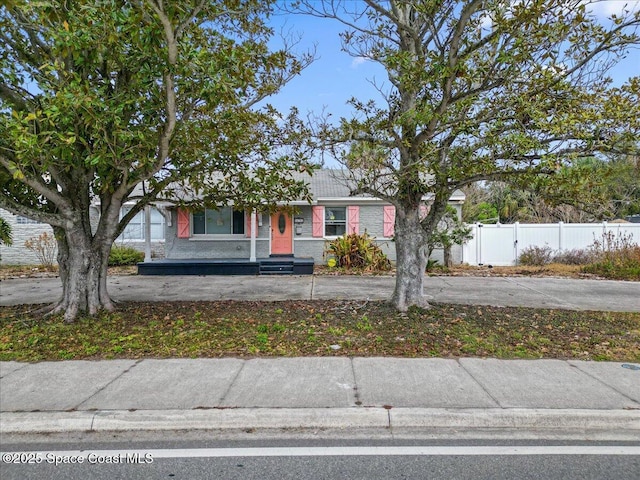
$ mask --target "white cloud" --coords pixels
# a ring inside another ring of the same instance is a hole
[[[351,63],[351,68],[354,69],[358,68],[361,65],[368,61],[368,59],[364,57],[359,56],[354,58]]]
[[[640,10],[640,0],[585,0],[584,4],[587,5],[587,10],[591,11],[596,15],[603,18],[608,18],[614,14],[619,15],[624,13],[624,11],[628,11],[635,12]]]

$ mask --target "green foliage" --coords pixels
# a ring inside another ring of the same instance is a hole
[[[56,261],[57,249],[57,243],[55,237],[47,232],[44,232],[36,237],[32,237],[24,242],[24,246],[35,253],[41,265],[48,269],[52,269]]]
[[[496,223],[499,219],[497,207],[487,202],[482,202],[478,207],[478,213],[475,217],[474,220],[478,222],[485,223]]]
[[[0,217],[0,245],[4,245],[11,246],[12,244],[12,235],[11,228],[8,222],[4,218]]]
[[[4,245],[11,246],[12,244],[12,237],[11,228],[9,224],[3,219],[5,218],[0,217],[0,245]],[[1,255],[0,258],[1,261]]]
[[[579,159],[570,165],[564,166],[551,176],[541,176],[522,182],[494,182],[488,185],[476,185],[466,188],[467,200],[463,207],[463,218],[468,222],[495,223],[495,219],[503,223],[521,222],[526,223],[585,222],[601,221],[607,219],[622,218],[640,211],[640,164],[637,156],[609,155],[607,159],[591,157]],[[494,222],[486,222],[490,218]]]
[[[440,266],[438,260],[429,258],[427,261],[426,270],[426,272],[431,272],[435,270],[436,268]]]
[[[458,218],[456,210],[452,207],[448,206],[440,222],[435,230],[429,238],[428,245],[429,256],[435,248],[443,248],[445,260],[445,267],[451,267],[450,253],[453,245],[461,245],[473,238],[471,227],[467,226]]]
[[[387,257],[378,245],[374,242],[374,238],[370,236],[365,232],[364,234],[346,234],[331,241],[328,245],[325,253],[334,256],[337,262],[337,266],[347,269],[353,269],[377,272],[387,271],[391,269],[391,264]]]
[[[111,266],[120,266],[135,265],[144,260],[144,253],[137,250],[131,247],[125,246],[114,245],[111,249],[109,256],[108,265]]]
[[[397,282],[394,300],[401,311],[424,302],[423,297],[410,293],[422,290],[422,277],[411,275],[412,265],[425,263],[422,250],[409,247],[424,239],[427,243],[441,220],[453,191],[474,182],[503,180],[520,186],[536,182],[542,176],[556,177],[568,186],[577,185],[585,193],[593,177],[564,175],[563,167],[575,164],[579,158],[615,151],[627,151],[640,137],[640,78],[632,77],[623,86],[613,87],[606,71],[625,56],[627,50],[640,44],[640,16],[627,8],[605,22],[589,11],[593,4],[582,0],[474,1],[389,1],[343,2],[300,0],[303,10],[321,17],[337,19],[348,27],[341,37],[343,49],[352,55],[376,62],[385,72],[388,79],[383,102],[355,97],[350,101],[355,115],[343,119],[338,127],[327,122],[323,129],[330,151],[349,167],[356,142],[367,146],[359,151],[370,155],[352,169],[355,188],[396,205]],[[432,197],[431,210],[423,220],[417,215],[424,195]],[[558,183],[546,193],[562,192]],[[507,212],[496,206],[500,216]]]
[[[270,44],[273,33],[265,21],[273,8],[268,0],[181,1],[177,2],[145,1],[79,0],[74,2],[14,0],[0,8],[0,206],[53,225],[60,246],[62,282],[72,282],[83,274],[75,256],[83,256],[88,269],[100,269],[100,275],[90,274],[91,284],[78,278],[75,284],[102,291],[100,277],[108,275],[103,266],[92,263],[106,254],[110,245],[133,217],[154,200],[169,197],[178,203],[194,197],[209,205],[234,204],[236,208],[272,207],[278,202],[308,197],[306,182],[293,172],[311,172],[307,131],[293,109],[287,116],[264,102],[311,62],[311,55],[296,56],[286,49],[272,50]],[[88,311],[110,306],[107,293],[70,296],[71,288],[65,288],[63,303],[72,322],[80,305],[76,298],[89,298]],[[99,202],[102,208],[97,224],[90,219],[90,205]],[[126,201],[132,207],[121,219],[119,210]]]
[[[0,245],[12,245],[13,239],[11,236],[11,227],[7,221],[4,218],[0,217]]]

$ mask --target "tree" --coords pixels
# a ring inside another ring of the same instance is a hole
[[[451,257],[451,250],[454,245],[461,245],[473,238],[472,229],[463,223],[458,217],[456,210],[452,207],[448,206],[438,226],[428,240],[427,258],[430,257],[434,249],[439,247],[443,249],[443,263],[446,268],[451,268],[453,264]]]
[[[267,47],[273,32],[264,24],[272,6],[263,0],[188,0],[177,2],[166,0],[9,0],[0,7],[0,207],[52,225],[56,237],[63,297],[50,311],[64,313],[66,321],[73,321],[82,309],[93,315],[101,308],[114,309],[106,287],[107,263],[111,246],[131,218],[152,201],[189,190],[215,206],[231,201],[240,207],[255,208],[262,203],[306,195],[304,182],[294,180],[289,171],[309,168],[301,142],[303,134],[294,113],[286,118],[268,106],[258,109],[256,105],[275,92],[312,60],[311,55],[293,56],[290,42],[274,52]],[[91,224],[90,205],[99,204],[100,218]],[[120,219],[121,205],[134,200],[134,206]]]
[[[578,160],[571,166],[563,167],[552,177],[541,177],[527,185],[514,185],[504,182],[496,182],[486,185],[478,184],[464,188],[467,198],[463,209],[464,219],[469,222],[478,221],[484,222],[492,218],[503,223],[523,222],[532,223],[552,223],[561,221],[566,223],[595,222],[625,217],[640,211],[640,171],[637,158],[631,155],[622,155],[614,154],[601,158],[589,157]]]
[[[581,156],[613,151],[638,135],[640,79],[636,78],[615,89],[604,74],[638,39],[639,14],[624,12],[601,25],[587,10],[590,3],[583,0],[457,0],[374,1],[352,2],[303,0],[300,7],[304,13],[340,21],[348,28],[342,35],[343,49],[354,56],[377,62],[387,73],[387,83],[376,83],[383,102],[353,98],[351,103],[357,114],[351,119],[342,119],[338,128],[326,123],[323,131],[327,148],[338,158],[349,160],[355,143],[367,145],[366,152],[384,152],[383,160],[370,169],[364,161],[352,173],[354,192],[367,193],[391,202],[396,208],[395,231],[397,259],[396,287],[392,299],[399,311],[413,305],[428,307],[423,292],[423,276],[427,260],[427,246],[443,215],[452,192],[478,181],[500,180],[527,183],[543,175],[551,175]],[[420,217],[420,204],[426,195],[432,200],[428,216]]]
[[[605,164],[606,174],[606,186],[608,194],[609,214],[609,218],[623,218],[627,216],[640,214],[640,155],[612,155]]]

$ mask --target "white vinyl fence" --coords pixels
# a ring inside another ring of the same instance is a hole
[[[515,265],[520,253],[528,247],[535,246],[541,247],[548,246],[556,252],[587,248],[593,244],[595,240],[602,240],[602,235],[610,231],[614,235],[632,235],[632,242],[640,244],[640,224],[628,223],[570,224],[560,222],[553,224],[505,224],[487,225],[479,224],[471,225],[473,238],[463,246],[462,261],[470,265],[489,265],[502,266]]]

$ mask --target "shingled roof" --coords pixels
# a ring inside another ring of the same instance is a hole
[[[379,200],[368,194],[351,195],[354,186],[352,181],[349,181],[349,171],[340,169],[321,169],[313,172],[312,177],[307,173],[301,173],[295,172],[292,176],[297,180],[303,180],[308,182],[313,203],[320,201],[344,200],[348,198],[354,198],[367,199],[371,201]],[[458,201],[464,201],[465,197],[464,193],[457,189],[452,195],[451,200]],[[185,193],[178,197],[184,200],[189,200],[193,198],[190,193]],[[134,191],[134,195],[139,195],[143,192],[141,185],[138,185]],[[176,186],[176,191],[180,191],[182,187]],[[291,203],[300,205],[301,201]],[[162,201],[158,201],[157,204],[162,204]]]
[[[353,182],[349,182],[349,173],[347,170],[335,169],[322,169],[315,171],[311,177],[306,174],[296,174],[296,179],[303,179],[309,182],[309,189],[314,201],[322,200],[341,199],[352,197],[373,199],[372,195],[362,194],[352,196],[351,192],[354,188]],[[457,201],[463,201],[465,198],[464,192],[457,190],[452,195],[451,199]]]

